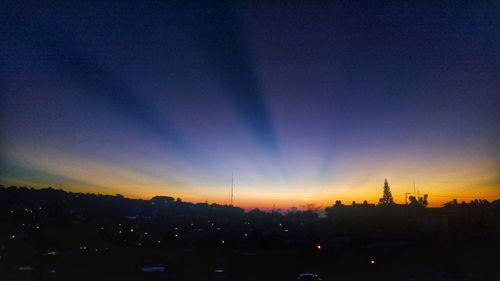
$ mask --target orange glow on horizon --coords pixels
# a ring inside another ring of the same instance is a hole
[[[306,196],[302,198],[294,197],[295,193],[291,193],[290,196],[278,196],[271,194],[267,196],[264,194],[258,197],[241,194],[235,194],[234,206],[249,210],[257,208],[266,211],[278,210],[287,211],[294,207],[298,210],[304,210],[308,205],[312,204],[321,210],[334,204],[336,200],[341,200],[344,205],[351,205],[354,201],[358,204],[362,204],[365,199],[368,204],[377,204],[379,199],[382,195],[382,188],[378,186],[375,191],[365,196],[362,194],[347,194],[331,195]],[[131,193],[124,190],[121,194],[128,198],[148,200],[155,196],[169,196],[187,202],[226,205],[230,205],[230,199],[229,195],[208,194],[204,194],[160,193],[148,190],[148,192],[136,193]],[[465,192],[456,196],[439,194],[439,190],[430,192],[427,191],[429,203],[428,207],[441,207],[445,203],[455,199],[459,202],[463,201],[468,202],[475,199],[486,199],[490,202],[500,198],[499,188],[491,187],[493,188],[484,188],[485,191],[489,191],[489,193]],[[396,204],[405,204],[405,195],[392,191]],[[78,192],[78,188],[73,189],[73,191]],[[106,195],[114,195],[117,193],[110,193]],[[425,195],[421,191],[420,196]]]
[[[276,210],[287,211],[294,207],[298,210],[303,210],[312,204],[321,210],[334,204],[336,200],[341,200],[343,205],[351,205],[354,200],[358,204],[362,204],[365,199],[370,204],[377,204],[379,199],[382,195],[382,187],[380,183],[370,192],[354,194],[347,192],[337,194],[329,193],[325,193],[316,195],[312,194],[298,194],[294,192],[286,193],[267,192],[257,196],[254,194],[241,194],[235,193],[234,206],[249,210],[256,208],[266,211]],[[70,192],[87,192],[106,195],[115,195],[119,193],[128,198],[148,200],[155,196],[169,196],[187,202],[226,205],[230,205],[230,196],[213,193],[207,194],[174,192],[170,193],[160,192],[162,189],[139,189],[131,188],[142,192],[132,193],[129,189],[111,188],[109,189],[117,192],[103,192],[98,188],[71,186],[65,185],[63,189]],[[500,198],[500,188],[496,186],[489,186],[476,189],[483,192],[478,192],[456,188],[456,190],[463,191],[459,194],[446,194],[445,191],[450,189],[433,189],[429,188],[424,191],[420,191],[420,196],[428,194],[429,207],[441,207],[445,203],[455,199],[459,202],[465,201],[467,203],[475,199],[486,199],[490,202]],[[392,191],[394,199],[397,204],[405,204],[405,194],[399,189],[393,188]],[[50,185],[29,185],[30,187],[39,188],[44,188]],[[6,186],[14,184],[21,186],[26,186],[20,182],[10,182]]]
[[[458,155],[441,151],[440,153],[414,153],[403,151],[347,157],[340,166],[332,167],[324,178],[298,172],[288,174],[285,180],[275,171],[270,171],[268,176],[258,175],[251,169],[247,172],[235,173],[234,196],[234,205],[247,210],[257,208],[269,211],[273,209],[288,210],[293,207],[304,209],[306,205],[315,204],[323,209],[334,204],[336,200],[341,200],[344,205],[351,205],[354,200],[359,205],[365,200],[372,204],[376,204],[382,195],[384,178],[387,178],[395,201],[399,204],[405,204],[405,193],[428,194],[429,207],[439,207],[453,199],[469,202],[474,199],[486,199],[490,201],[500,198],[500,179],[497,164],[491,157],[492,153],[481,153],[471,150]],[[73,192],[96,193],[111,195],[120,194],[130,198],[149,199],[158,195],[165,195],[195,203],[215,203],[225,205],[230,204],[231,174],[209,178],[201,171],[182,166],[164,167],[156,163],[150,163],[136,167],[126,162],[113,162],[70,154],[50,149],[34,149],[29,146],[17,145],[5,153],[6,158],[13,159],[27,167],[37,171],[42,171],[63,179],[59,181],[49,178],[37,181],[29,178],[18,178],[14,175],[2,175],[0,183],[6,186],[13,185],[39,188],[51,186],[57,189],[61,183],[64,190]],[[170,173],[151,173],[151,171],[166,170]]]

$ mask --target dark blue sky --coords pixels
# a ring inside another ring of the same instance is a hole
[[[171,194],[193,200],[225,202],[231,171],[236,174],[241,205],[292,204],[308,201],[321,202],[335,198],[375,198],[385,177],[394,183],[397,194],[401,194],[416,181],[425,189],[444,194],[478,193],[498,195],[500,191],[499,159],[500,155],[500,5],[492,1],[421,3],[334,1],[279,1],[260,3],[166,1],[145,3],[122,1],[87,3],[45,3],[12,1],[0,5],[0,71],[2,180],[3,184],[52,185],[62,184],[71,189],[105,193],[118,192],[141,197],[157,194]]]

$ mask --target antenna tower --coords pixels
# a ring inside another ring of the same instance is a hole
[[[230,205],[233,206],[233,197],[234,193],[233,195],[234,185],[234,173],[232,173],[231,186],[231,200]]]

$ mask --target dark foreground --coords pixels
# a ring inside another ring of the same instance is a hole
[[[389,208],[373,206],[338,206],[328,209],[328,218],[319,218],[312,212],[298,212],[285,215],[255,211],[248,212],[228,206],[186,203],[167,197],[159,197],[152,200],[132,200],[121,197],[74,194],[52,189],[40,190],[0,188],[0,280],[298,280],[444,280],[499,280],[500,273],[499,204],[483,203],[457,204],[437,209],[428,209],[417,206],[394,206]]]

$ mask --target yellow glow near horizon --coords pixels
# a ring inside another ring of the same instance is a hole
[[[332,175],[322,182],[313,182],[306,180],[297,180],[288,182],[278,181],[255,181],[256,175],[251,174],[245,178],[236,174],[234,205],[248,209],[257,207],[262,209],[299,207],[312,203],[324,207],[330,206],[338,199],[349,206],[353,200],[361,204],[365,199],[370,203],[377,203],[382,194],[384,178],[388,179],[395,202],[405,204],[405,192],[414,192],[414,185],[421,195],[429,194],[429,206],[437,207],[455,198],[459,201],[469,201],[476,198],[492,200],[500,198],[500,177],[495,161],[468,155],[434,157],[432,163],[428,158],[417,155],[412,156],[395,154],[381,162],[381,157],[352,158],[340,167],[334,168]],[[204,181],[178,170],[174,181],[169,181],[169,177],[149,174],[119,163],[110,163],[99,160],[73,156],[55,151],[46,150],[36,151],[21,147],[17,150],[12,150],[8,156],[26,166],[58,176],[70,178],[74,182],[62,182],[64,190],[78,192],[89,192],[113,195],[119,193],[132,198],[148,199],[157,195],[166,195],[192,202],[205,202],[223,204],[230,204],[230,178],[223,184]],[[57,188],[61,182],[41,181],[31,181],[25,178],[2,176],[2,185],[25,185],[35,187],[53,186]]]

